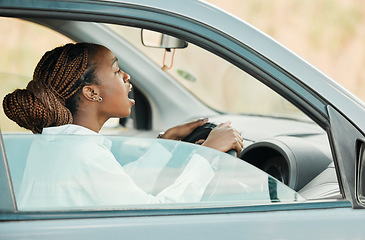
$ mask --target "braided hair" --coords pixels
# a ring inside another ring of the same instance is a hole
[[[91,84],[98,84],[95,75],[95,65],[91,60],[95,55],[100,45],[88,43],[80,43],[74,44],[70,43],[47,52],[43,56],[37,65],[34,72],[33,79],[28,84],[26,89],[17,89],[3,98],[3,105],[4,111],[7,117],[14,121],[20,126],[30,130],[34,133],[41,133],[43,128],[68,124],[73,122],[73,116],[77,111],[82,87]]]

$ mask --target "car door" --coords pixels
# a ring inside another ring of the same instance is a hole
[[[361,120],[364,113],[362,105],[321,73],[278,44],[242,22],[199,2],[193,2],[176,6],[157,1],[150,3],[153,7],[137,1],[131,3],[86,1],[82,2],[65,2],[39,1],[32,4],[3,1],[2,16],[32,18],[46,25],[44,19],[63,20],[81,20],[80,27],[71,29],[82,29],[83,21],[101,22],[126,25],[153,30],[175,36],[185,40],[221,57],[260,81],[293,104],[315,122],[325,133],[329,141],[342,197],[348,201],[329,200],[290,204],[236,205],[204,207],[200,206],[153,209],[120,209],[113,211],[97,211],[93,209],[82,212],[18,212],[12,187],[6,156],[6,147],[2,146],[2,168],[1,181],[4,191],[1,201],[3,212],[1,225],[5,237],[23,237],[38,238],[40,231],[44,238],[57,235],[60,239],[66,237],[111,238],[122,235],[138,238],[154,236],[164,239],[173,237],[186,238],[216,238],[220,237],[235,238],[244,236],[253,237],[271,237],[275,235],[281,238],[306,238],[310,237],[327,238],[346,238],[350,232],[354,238],[361,237],[358,224],[363,218],[361,210],[352,210],[350,206],[359,207],[355,191],[356,180],[353,176],[356,171],[357,155],[355,146],[358,139],[363,137]],[[133,49],[135,48],[122,48],[138,60],[143,60],[138,69],[129,60],[121,63],[135,75],[135,83],[149,102],[153,114],[151,128],[156,131],[176,123],[202,115],[218,116],[219,114],[195,99],[188,91],[171,80],[171,76],[167,75]],[[75,40],[88,41],[90,31],[80,35],[65,30],[62,26],[48,22],[51,26]],[[100,39],[98,35],[93,37],[118,53],[118,44],[110,39]],[[156,87],[150,88],[152,79],[162,85],[178,89],[167,93]],[[16,232],[20,223],[24,232]],[[188,102],[179,102],[180,98]],[[141,68],[147,71],[137,71]]]

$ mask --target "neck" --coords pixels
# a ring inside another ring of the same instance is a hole
[[[97,116],[97,115],[92,113],[92,111],[82,111],[82,110],[73,116],[73,124],[79,125],[89,129],[95,132],[99,133],[99,132],[106,121],[107,120],[100,120]]]

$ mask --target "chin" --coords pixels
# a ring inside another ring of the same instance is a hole
[[[121,118],[124,118],[130,116],[131,112],[131,110],[130,110],[126,113],[121,114],[117,117]]]

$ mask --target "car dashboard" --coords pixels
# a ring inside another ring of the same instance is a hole
[[[210,121],[217,123],[231,121],[233,127],[240,131],[244,140],[244,150],[237,156],[241,159],[253,165],[279,180],[298,192],[303,194],[306,199],[331,198],[341,198],[337,179],[328,138],[326,132],[313,122],[301,121],[285,118],[272,117],[252,115],[220,115],[222,116],[210,118]]]

